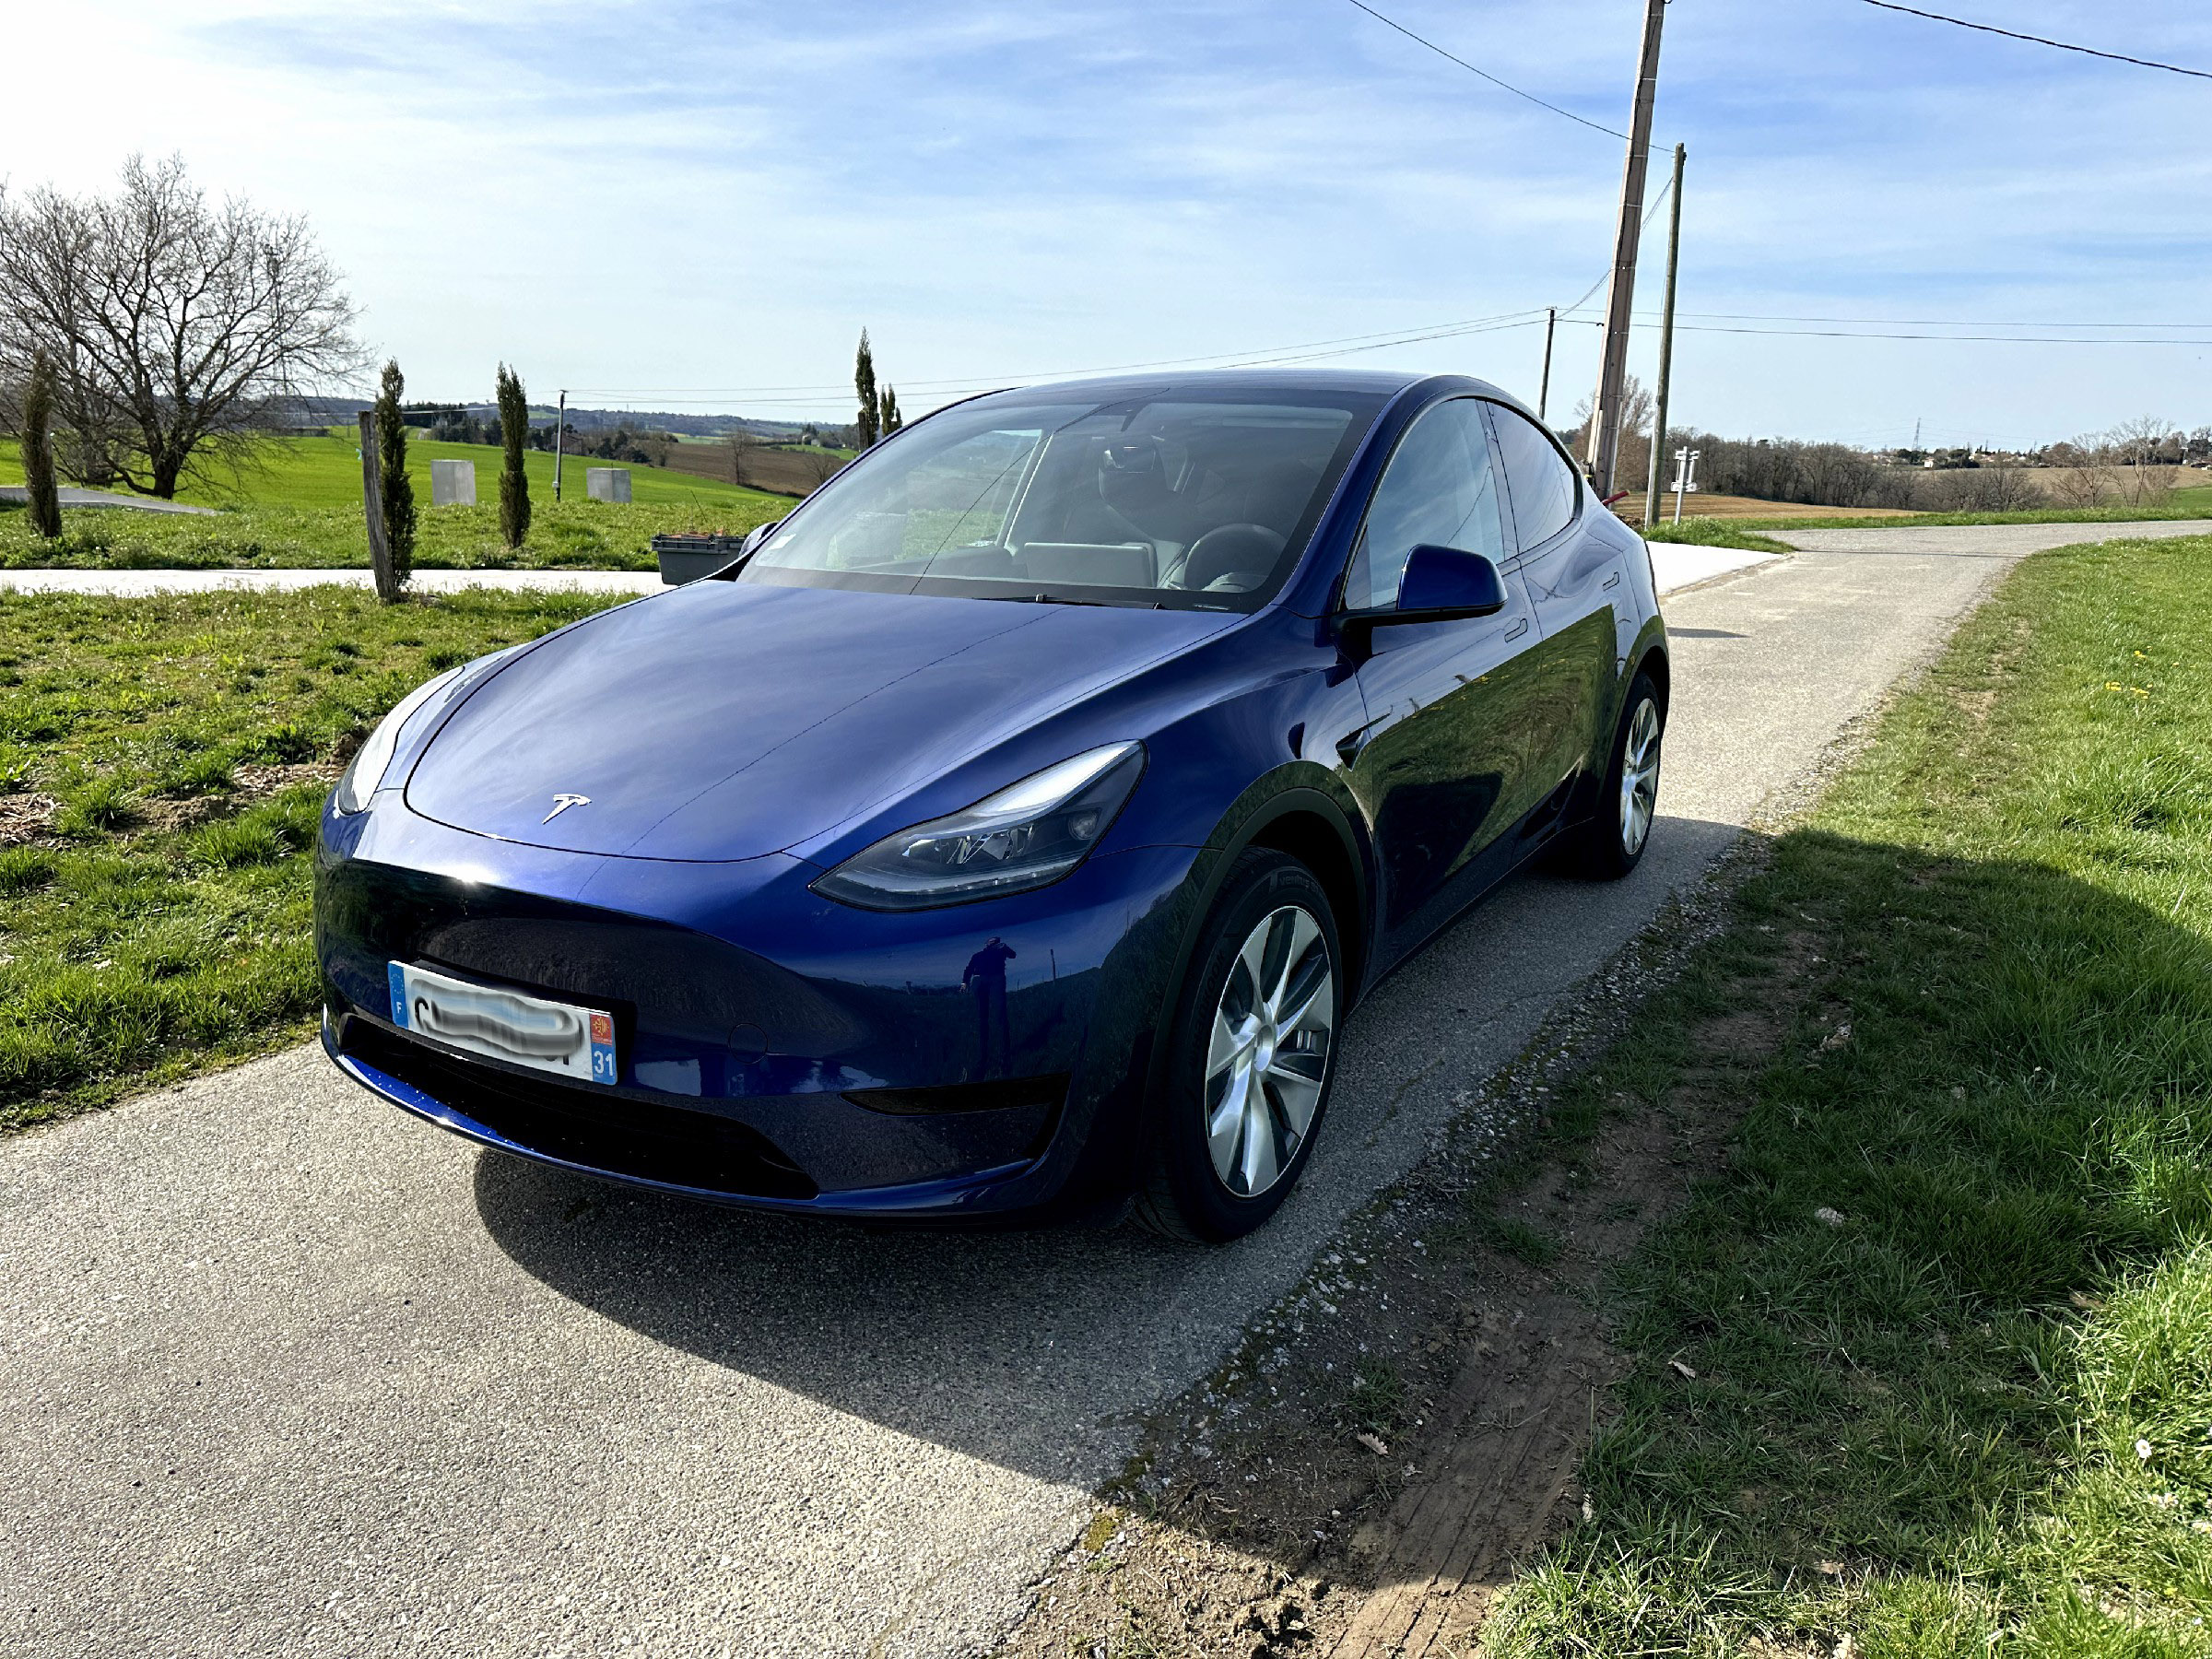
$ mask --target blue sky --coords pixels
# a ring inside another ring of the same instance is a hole
[[[1241,355],[1568,305],[1605,269],[1624,146],[1488,87],[1337,0],[1214,0],[1184,5],[1065,4],[506,6],[81,1],[17,23],[18,62],[100,62],[99,123],[85,120],[86,80],[64,76],[0,107],[0,153],[10,186],[102,187],[127,151],[182,152],[206,188],[308,215],[349,277],[366,334],[426,396],[486,397],[499,359],[514,360],[536,398],[571,385],[578,402],[847,418],[850,352],[864,323],[911,412],[966,387],[1159,359]],[[2204,335],[2207,346],[1879,341],[1685,332],[1676,352],[1678,418],[1720,430],[1897,441],[2030,442],[2151,412],[2190,426],[2212,422],[2212,82],[2097,63],[1834,0],[1674,0],[1656,135],[1689,146],[1681,305],[1702,328],[1830,327],[1718,316],[1942,320],[1973,332]],[[1640,0],[1378,0],[1378,8],[1507,79],[1609,126],[1625,126]],[[2212,9],[2045,0],[1954,0],[1963,15],[2147,56],[2212,67]],[[1522,324],[1324,359],[1476,372],[1533,397],[1542,330]],[[1571,408],[1595,375],[1596,329],[1561,327],[1553,408]],[[1656,312],[1664,219],[1648,241],[1638,311]],[[1631,361],[1648,379],[1658,339],[1641,327]]]

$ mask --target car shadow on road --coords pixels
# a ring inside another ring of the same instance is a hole
[[[1135,1229],[947,1231],[881,1228],[736,1210],[620,1186],[498,1153],[482,1154],[475,1174],[476,1203],[491,1239],[525,1271],[574,1301],[653,1339],[877,1423],[1039,1477],[1094,1484],[1120,1465],[1137,1418],[1206,1373],[1254,1315],[1292,1287],[1346,1216],[1415,1164],[1471,1088],[1518,1053],[1545,1014],[1740,837],[1732,825],[1665,818],[1643,867],[1627,882],[1595,886],[1534,873],[1510,882],[1371,994],[1347,1024],[1329,1124],[1301,1189],[1266,1230],[1212,1251],[1169,1245]]]

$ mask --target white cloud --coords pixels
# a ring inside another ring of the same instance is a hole
[[[1605,265],[1620,146],[1498,92],[1333,0],[1218,0],[1170,8],[965,1],[809,11],[759,5],[193,5],[81,0],[18,22],[18,62],[99,61],[100,76],[22,84],[0,112],[12,184],[101,188],[128,150],[184,153],[203,184],[311,216],[364,304],[366,328],[427,395],[482,395],[500,358],[517,361],[534,387],[653,388],[826,388],[747,395],[746,406],[837,415],[853,338],[865,322],[892,381],[912,384],[1241,350],[1566,302]],[[2194,87],[1873,12],[1714,0],[1671,15],[1659,132],[1690,144],[1683,305],[1691,311],[2005,320],[2203,317],[2208,167]],[[2183,348],[1877,344],[1686,335],[1677,359],[1685,418],[1727,429],[1843,433],[2004,418],[2041,432],[2097,425],[2147,406],[2202,421],[2203,353]],[[1611,125],[1624,119],[1635,0],[1395,0],[1395,16],[1518,83]],[[1530,388],[1540,342],[1529,329],[1347,359],[1469,371]],[[2109,40],[2117,15],[2059,0],[2022,0],[2018,27]],[[2149,55],[2212,57],[2212,26],[2194,18],[2127,27]],[[1570,405],[1594,361],[1593,330],[1566,335],[1555,381]],[[1657,301],[1655,252],[1639,298]]]

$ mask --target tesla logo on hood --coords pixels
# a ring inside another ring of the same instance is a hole
[[[554,806],[552,810],[540,823],[548,823],[571,806],[590,804],[591,798],[585,794],[562,793],[554,796]]]

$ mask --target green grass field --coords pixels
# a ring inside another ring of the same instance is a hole
[[[1621,1111],[1742,1112],[1728,1155],[1617,1283],[1618,1339],[1634,1366],[1584,1466],[1589,1514],[1507,1589],[1483,1651],[1505,1655],[2069,1655],[2177,1659],[2212,1653],[2212,538],[2068,549],[2024,563],[1881,723],[1869,747],[1742,892],[1734,922],[1560,1105],[1564,1155]],[[1742,1060],[1716,1061],[1700,1030],[1752,1018],[1772,1029]]]
[[[283,438],[269,444],[257,463],[179,489],[178,500],[213,507],[361,508],[361,475],[358,446],[351,434]],[[697,503],[714,505],[773,499],[722,482],[670,469],[585,460],[570,453],[563,462],[563,501],[585,499],[584,468],[619,465],[631,473],[635,505]],[[427,511],[430,497],[430,463],[435,460],[465,460],[476,464],[478,502],[496,505],[502,453],[497,446],[435,442],[418,438],[408,444],[408,470],[419,502]],[[524,466],[534,504],[551,503],[555,459],[548,452],[525,451]],[[18,444],[0,441],[0,485],[23,482]]]
[[[0,597],[0,1129],[19,1127],[305,1036],[320,996],[310,945],[311,843],[322,803],[343,761],[374,721],[406,690],[443,668],[570,621],[614,601],[594,595],[461,594],[383,607],[358,590],[327,587],[288,595],[237,594],[111,600],[47,594]]]
[[[179,499],[222,509],[214,514],[157,514],[113,509],[65,509],[63,537],[50,543],[32,535],[25,512],[0,511],[0,568],[73,567],[167,568],[278,567],[366,567],[368,553],[358,453],[350,441],[334,438],[281,440],[265,463],[214,488],[185,490]],[[790,499],[664,469],[632,466],[634,503],[618,506],[586,500],[582,463],[569,457],[561,501],[551,499],[552,456],[533,452],[525,457],[533,500],[533,524],[522,550],[508,549],[499,535],[496,507],[500,451],[488,446],[411,443],[408,462],[419,508],[417,563],[423,568],[651,568],[650,537],[657,532],[741,532],[790,512]],[[429,462],[440,457],[476,460],[479,506],[430,508]],[[21,480],[16,446],[0,443],[0,483]]]

